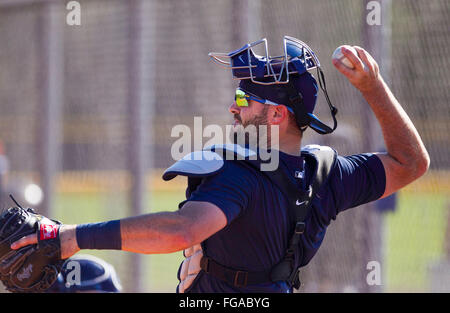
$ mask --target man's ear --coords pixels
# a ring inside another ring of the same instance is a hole
[[[277,125],[281,124],[282,122],[288,118],[288,112],[287,108],[283,105],[279,105],[275,106],[271,106],[271,110],[269,112],[269,120],[270,120],[272,124]]]

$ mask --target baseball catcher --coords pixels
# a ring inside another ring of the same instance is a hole
[[[330,100],[319,60],[310,47],[296,38],[285,36],[283,40],[283,55],[270,57],[265,38],[228,53],[209,53],[214,62],[228,69],[239,84],[229,109],[234,122],[234,137],[246,139],[243,143],[209,147],[201,151],[195,151],[175,163],[164,172],[163,179],[169,180],[178,175],[187,176],[186,200],[179,204],[179,210],[154,213],[98,223],[71,225],[51,223],[30,212],[18,209],[6,212],[1,230],[2,248],[1,276],[10,290],[26,290],[43,288],[58,270],[58,258],[68,258],[82,249],[114,249],[148,254],[169,253],[183,250],[185,259],[179,267],[177,292],[276,292],[289,293],[300,286],[298,271],[312,259],[320,247],[330,223],[343,211],[390,195],[423,175],[429,167],[429,156],[415,127],[380,75],[377,62],[363,48],[341,49],[350,67],[341,62],[342,58],[333,60],[333,65],[364,97],[382,129],[386,152],[380,153],[369,152],[344,156],[330,147],[314,145],[301,146],[304,133],[310,129],[323,135],[331,134],[337,127],[337,110]],[[319,91],[324,95],[331,113],[332,125],[324,123],[314,112]],[[256,135],[267,138],[267,147],[249,144],[241,130],[250,126],[257,130]],[[278,165],[272,170],[262,171],[266,161],[262,156],[265,149],[278,158]],[[254,53],[253,48],[261,44],[266,52],[261,56]],[[49,240],[38,235],[43,229],[50,230]],[[269,130],[266,135],[258,132],[263,125]],[[40,270],[28,273],[29,266]]]

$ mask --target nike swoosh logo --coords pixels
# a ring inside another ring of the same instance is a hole
[[[305,203],[306,202],[308,201],[304,201],[300,202],[297,200],[296,201],[296,205],[299,206]]]

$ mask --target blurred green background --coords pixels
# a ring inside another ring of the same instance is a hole
[[[161,172],[175,161],[171,153],[173,127],[180,125],[193,126],[194,116],[202,117],[203,126],[232,124],[232,116],[227,110],[232,101],[237,82],[231,79],[230,72],[213,64],[208,57],[209,52],[229,52],[266,37],[270,56],[281,55],[283,35],[295,37],[307,43],[318,57],[326,78],[328,94],[338,110],[339,126],[332,135],[322,136],[307,129],[302,144],[319,144],[334,147],[341,155],[384,150],[383,139],[375,118],[361,95],[331,64],[331,54],[342,44],[358,45],[367,50],[379,64],[381,74],[414,123],[431,157],[430,172],[398,193],[395,204],[371,203],[342,213],[330,226],[321,248],[301,274],[302,292],[381,292],[416,291],[435,292],[450,291],[449,201],[450,195],[450,113],[448,101],[450,97],[450,1],[446,0],[314,0],[82,0],[69,3],[79,3],[80,25],[72,25],[69,18],[74,9],[66,0],[0,0],[0,200],[1,207],[12,206],[6,194],[11,193],[25,206],[24,189],[31,183],[39,185],[43,192],[42,202],[31,205],[40,212],[68,223],[93,222],[164,210],[175,210],[184,198],[185,181],[181,177],[167,183],[161,180]],[[104,258],[114,265],[127,292],[174,292],[181,253],[145,256],[115,251],[86,251]],[[367,264],[372,261],[381,263],[382,286],[369,286],[366,280]],[[332,123],[325,97],[320,93],[314,112],[327,124]],[[379,21],[369,19],[378,14]]]

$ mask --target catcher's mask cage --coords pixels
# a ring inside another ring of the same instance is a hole
[[[233,79],[244,80],[250,79],[252,83],[264,85],[287,84],[291,103],[293,107],[299,127],[309,126],[321,134],[328,134],[334,131],[337,126],[336,114],[338,109],[332,105],[327,92],[325,80],[323,72],[320,67],[320,63],[317,57],[310,47],[300,40],[289,36],[283,36],[283,55],[273,57],[269,55],[268,47],[266,38],[245,45],[241,48],[235,51],[228,53],[223,53],[211,52],[208,54],[214,62],[232,71]],[[322,122],[311,112],[306,112],[301,103],[302,99],[301,92],[292,88],[289,82],[290,76],[295,75],[301,75],[306,72],[312,71],[316,69],[320,88],[323,91],[331,112],[334,124],[332,128],[326,125]],[[253,48],[262,44],[265,50],[264,57],[254,53]]]

